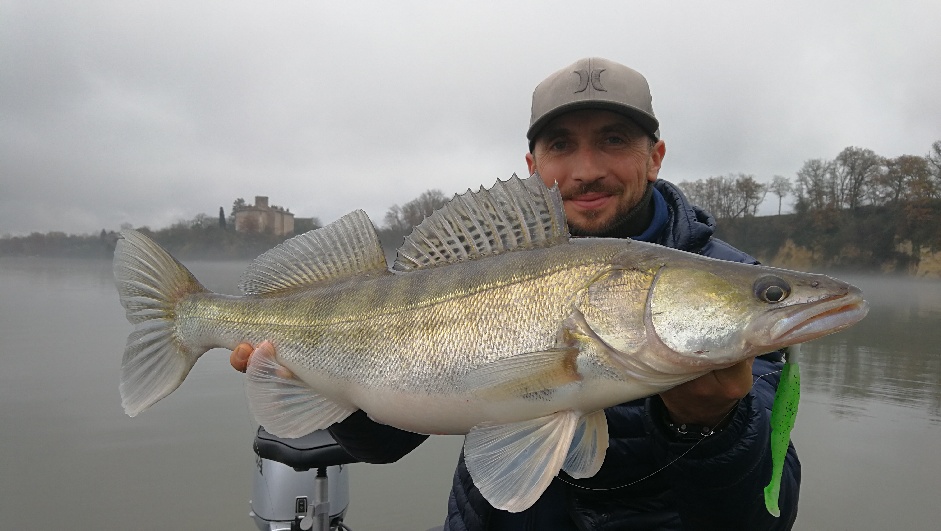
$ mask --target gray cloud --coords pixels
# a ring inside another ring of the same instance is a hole
[[[854,144],[887,156],[924,153],[941,135],[940,40],[937,31],[941,6],[929,0],[808,2],[678,1],[641,6],[623,2],[594,3],[592,9],[561,2],[390,3],[248,2],[30,2],[5,2],[0,33],[0,235],[56,230],[77,234],[117,228],[123,223],[158,227],[230,206],[234,198],[265,195],[299,215],[331,220],[355,208],[364,208],[379,224],[386,209],[436,187],[452,194],[525,171],[523,159],[531,89],[547,74],[583,56],[602,55],[633,66],[648,76],[669,150],[662,176],[676,181],[737,172],[753,173],[762,181],[779,174],[791,177],[806,158],[832,158],[843,148]]]

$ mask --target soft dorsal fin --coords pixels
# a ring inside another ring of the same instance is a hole
[[[367,273],[387,273],[388,266],[373,224],[363,210],[356,210],[323,227],[287,240],[253,260],[243,275],[240,287],[243,293],[251,295],[267,293],[316,283],[324,280],[342,278]]]
[[[566,223],[561,196],[557,186],[547,188],[537,173],[522,181],[515,174],[507,181],[498,181],[490,190],[482,188],[476,192],[469,191],[457,196],[414,228],[398,251],[393,270],[404,271],[432,267],[520,249],[528,249],[552,246],[567,241],[570,236]]]

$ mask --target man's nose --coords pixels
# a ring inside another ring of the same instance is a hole
[[[600,160],[598,151],[591,147],[580,147],[575,155],[572,176],[573,179],[581,182],[593,182],[598,180],[604,178],[605,174],[604,168]]]

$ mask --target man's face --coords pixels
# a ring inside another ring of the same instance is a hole
[[[558,182],[564,203],[564,208],[572,234],[586,236],[600,235],[609,230],[633,208],[644,195],[647,183],[656,180],[665,151],[664,143],[659,141],[651,147],[649,139],[637,125],[627,118],[617,113],[600,110],[580,110],[561,115],[547,124],[536,139],[533,152],[525,155],[530,174],[538,172],[548,187]]]

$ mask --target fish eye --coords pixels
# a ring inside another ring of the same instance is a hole
[[[754,291],[759,300],[768,303],[778,303],[789,297],[791,290],[791,286],[784,280],[778,277],[769,275],[759,278],[754,284]]]

